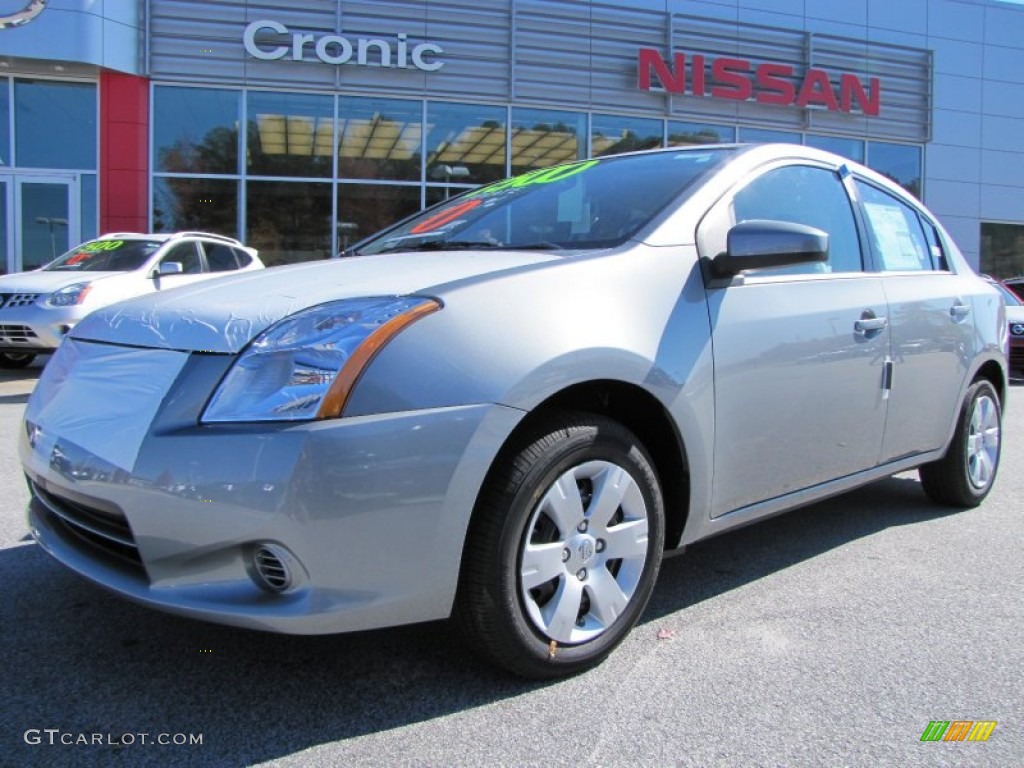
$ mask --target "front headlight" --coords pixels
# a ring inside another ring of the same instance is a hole
[[[259,335],[238,358],[215,392],[202,417],[203,422],[291,421],[339,416],[358,377],[380,349],[402,329],[419,318],[441,308],[436,300],[417,297],[384,297],[342,300],[306,309],[282,320]]]
[[[46,303],[51,306],[60,307],[74,306],[83,302],[91,287],[91,283],[83,282],[66,286],[56,291],[48,297]]]

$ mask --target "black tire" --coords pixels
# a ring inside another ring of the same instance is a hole
[[[469,646],[487,660],[518,675],[535,679],[551,679],[577,673],[600,663],[629,633],[647,604],[660,567],[664,541],[664,502],[653,464],[634,434],[613,420],[588,413],[552,412],[539,420],[499,457],[479,497],[468,532],[454,617]],[[536,559],[537,568],[524,567],[524,557]],[[558,496],[556,481],[571,493]]]
[[[942,459],[919,467],[919,475],[925,492],[935,503],[962,508],[971,508],[979,506],[991,489],[998,469],[1001,437],[1001,409],[998,393],[988,380],[978,380],[968,389],[951,443]]]
[[[26,367],[35,359],[36,355],[32,353],[0,352],[0,369],[18,369]]]

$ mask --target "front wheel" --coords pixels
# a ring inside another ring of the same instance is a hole
[[[36,355],[32,353],[1,352],[0,355],[0,369],[18,369],[26,367],[35,359]]]
[[[978,507],[989,492],[996,477],[1000,457],[1001,441],[1001,409],[998,393],[988,380],[978,380],[968,389],[953,438],[943,458],[919,468],[919,474],[924,491],[936,503],[965,508]]]
[[[659,483],[649,457],[634,435],[615,421],[591,414],[550,413],[500,458],[483,490],[470,527],[455,615],[472,647],[485,658],[517,674],[536,679],[550,679],[582,671],[601,662],[627,636],[648,602],[660,565],[664,539],[664,508]]]

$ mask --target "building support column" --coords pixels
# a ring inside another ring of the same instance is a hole
[[[100,232],[130,231],[145,232],[148,228],[149,190],[149,111],[150,90],[148,78],[140,77],[111,71],[102,71],[100,77],[100,167],[99,171],[100,199]]]

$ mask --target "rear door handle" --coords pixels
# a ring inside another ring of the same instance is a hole
[[[950,309],[950,315],[954,321],[961,320],[969,314],[970,310],[970,306],[962,303],[958,300]]]
[[[855,331],[862,333],[883,330],[887,325],[887,317],[872,317],[868,318],[863,318],[855,322]]]

